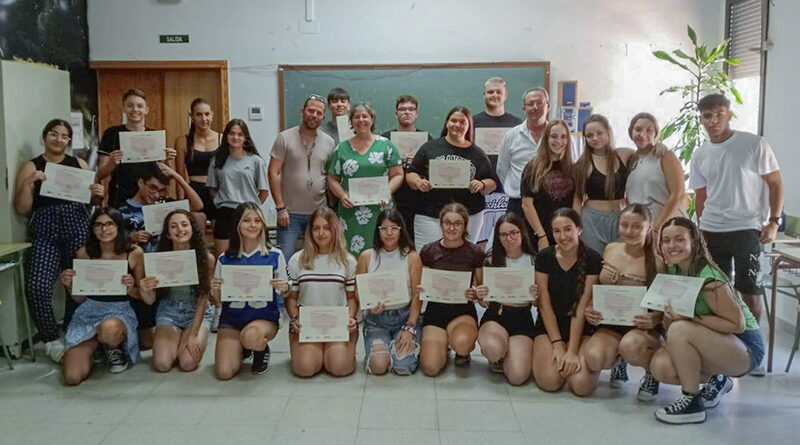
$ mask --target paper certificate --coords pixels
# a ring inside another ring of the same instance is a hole
[[[601,323],[608,325],[634,326],[634,316],[647,314],[647,310],[641,306],[642,300],[647,292],[647,286],[593,285],[593,306],[594,310],[601,313],[603,318]]]
[[[127,287],[121,282],[124,275],[128,274],[128,261],[126,260],[73,259],[73,270],[75,270],[75,276],[73,277],[72,292],[75,295],[89,295],[93,296],[112,295],[118,296],[127,294]]]
[[[158,288],[188,285],[197,285],[199,282],[195,249],[186,250],[145,253],[144,258],[145,275],[148,277],[156,277],[159,281]]]
[[[362,309],[369,309],[375,307],[380,303],[389,306],[399,304],[406,304],[410,302],[408,275],[408,271],[400,269],[377,272],[358,274],[356,277],[359,300]]]
[[[300,327],[299,340],[301,343],[314,342],[345,342],[349,341],[348,322],[350,318],[347,306],[324,306],[320,307],[306,306],[299,307],[299,317]]]
[[[152,234],[160,234],[163,229],[163,224],[166,217],[172,210],[181,209],[190,211],[188,200],[180,200],[150,205],[146,205],[142,207],[145,229]]]
[[[433,188],[454,188],[459,189],[468,188],[471,177],[471,163],[467,160],[455,160],[431,159],[429,162],[429,180]]]
[[[355,206],[364,205],[377,205],[382,202],[388,204],[391,200],[388,182],[388,176],[379,176],[375,177],[353,178],[348,179],[348,196]]]
[[[645,308],[663,311],[666,305],[670,305],[676,314],[688,317],[694,317],[694,310],[696,301],[700,291],[704,285],[705,279],[698,277],[690,277],[678,275],[658,274],[649,288],[644,298],[641,303],[641,307]]]
[[[483,128],[475,128],[475,144],[482,149],[488,155],[498,155],[504,136],[510,128],[481,127]]]
[[[417,151],[428,139],[428,133],[422,131],[416,132],[418,131],[394,131],[390,133],[390,140],[398,149],[402,158],[413,157]]]
[[[221,265],[221,277],[223,281],[221,289],[221,298],[222,302],[239,301],[249,302],[254,301],[268,302],[273,301],[273,289],[270,284],[270,281],[273,277],[273,268],[269,265],[256,266],[248,265]]]
[[[491,301],[514,304],[521,303],[528,303],[534,299],[530,294],[530,288],[534,283],[534,269],[532,265],[531,267],[516,267],[512,268],[506,267],[483,267],[483,282],[489,289],[489,294],[483,301]]]
[[[421,300],[426,301],[453,304],[462,304],[468,302],[465,295],[466,290],[471,286],[471,272],[463,271],[452,271],[427,268],[423,268],[421,284],[425,292],[420,296]]]
[[[351,127],[349,119],[350,118],[346,115],[336,117],[337,129],[338,130],[339,142],[342,142],[351,138],[355,135]]]
[[[120,147],[123,153],[122,163],[130,163],[166,160],[166,135],[164,130],[158,131],[131,131],[119,133]]]
[[[70,201],[78,202],[88,204],[91,200],[91,192],[90,187],[95,181],[95,172],[91,170],[66,166],[59,164],[47,162],[44,171],[46,178],[41,184],[40,195]]]

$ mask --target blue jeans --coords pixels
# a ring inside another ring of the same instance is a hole
[[[395,341],[402,331],[401,327],[407,322],[410,311],[410,305],[394,310],[386,310],[380,314],[375,315],[365,310],[363,330],[365,350],[366,350],[365,361],[369,365],[369,358],[373,347],[380,347],[381,342],[389,352],[391,357],[391,369],[398,375],[410,375],[417,369],[419,361],[419,353],[422,327],[421,320],[418,320],[416,328],[417,334],[414,339],[417,346],[415,350],[410,354],[401,358],[397,354],[395,347]]]
[[[289,213],[290,222],[288,227],[278,227],[276,239],[278,246],[284,255],[287,264],[295,252],[295,247],[298,239],[302,239],[305,231],[310,220],[310,215]]]

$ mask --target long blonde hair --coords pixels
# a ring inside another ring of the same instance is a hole
[[[614,200],[614,193],[616,189],[616,173],[620,166],[619,160],[614,149],[614,137],[611,127],[607,118],[598,114],[591,114],[584,122],[582,130],[584,133],[584,139],[587,126],[591,123],[598,123],[603,126],[609,135],[609,144],[606,148],[607,155],[604,194],[606,200]],[[593,150],[587,141],[585,151],[574,165],[573,174],[575,182],[576,192],[578,199],[582,200],[586,194],[586,182],[588,178],[590,169],[593,164],[591,158]]]
[[[562,120],[554,120],[547,123],[535,157],[528,162],[524,169],[522,177],[527,178],[529,183],[522,185],[526,186],[535,193],[539,192],[541,185],[541,181],[553,168],[553,162],[549,143],[551,130],[556,126],[560,125],[565,129],[567,136],[567,144],[561,160],[561,170],[569,176],[573,167],[572,152],[572,144],[568,125]]]
[[[322,218],[326,220],[330,226],[332,237],[332,242],[330,254],[339,265],[346,266],[348,263],[348,256],[350,256],[346,248],[346,243],[341,223],[337,214],[330,208],[323,206],[314,211],[309,219],[303,243],[303,248],[300,253],[299,262],[299,266],[304,269],[309,270],[313,269],[318,254],[318,247],[313,239],[312,227],[316,218]]]

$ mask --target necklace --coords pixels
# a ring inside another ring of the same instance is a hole
[[[301,133],[301,142],[305,148],[307,160],[307,167],[308,177],[307,184],[309,189],[313,188],[313,180],[311,172],[311,159],[315,145],[316,141],[316,136],[312,139],[310,148],[303,138]]]
[[[608,153],[606,153],[602,155],[597,155],[592,153],[591,156],[594,158],[598,158],[603,159],[601,158],[606,158],[608,157]]]

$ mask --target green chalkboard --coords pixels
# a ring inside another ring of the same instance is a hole
[[[376,134],[396,127],[395,100],[400,94],[410,94],[417,98],[420,104],[417,128],[428,131],[437,138],[442,128],[447,112],[456,105],[465,105],[474,115],[484,110],[483,93],[484,83],[489,77],[499,76],[505,80],[509,92],[505,110],[522,118],[522,94],[528,89],[534,87],[549,87],[550,62],[501,62],[495,63],[403,65],[335,65],[317,66],[280,65],[279,70],[281,130],[300,124],[300,110],[308,94],[315,93],[325,97],[332,88],[341,87],[347,90],[351,97],[351,103],[369,102],[376,111]],[[329,111],[326,117],[330,119]]]

